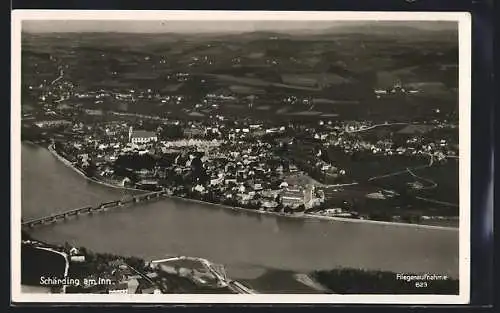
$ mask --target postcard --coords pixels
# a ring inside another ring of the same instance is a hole
[[[12,12],[12,53],[11,148],[12,302],[20,303],[329,303],[466,304],[470,299],[470,155],[471,19],[469,13],[449,12],[106,11],[68,10],[16,10]]]

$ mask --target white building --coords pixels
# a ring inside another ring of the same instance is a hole
[[[287,206],[291,208],[296,208],[301,205],[305,205],[305,198],[304,193],[302,190],[295,188],[296,189],[286,188],[282,194],[281,197],[283,206]]]
[[[80,263],[85,262],[86,259],[84,255],[73,255],[70,257],[70,261],[73,262]]]
[[[135,130],[135,132],[131,126],[129,129],[129,141],[133,144],[143,144],[151,142],[155,142],[158,140],[157,135],[153,132],[141,130]]]
[[[111,286],[108,291],[109,294],[128,294],[128,284],[126,283],[119,283],[119,284]]]

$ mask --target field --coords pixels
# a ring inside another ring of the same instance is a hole
[[[458,178],[458,161],[450,158],[446,164],[435,164],[428,168],[429,161],[428,157],[415,158],[400,156],[382,157],[369,155],[357,159],[353,159],[339,151],[331,148],[328,152],[331,159],[336,166],[347,169],[346,177],[350,180],[357,181],[359,185],[346,187],[337,192],[327,192],[331,199],[352,199],[358,204],[357,209],[360,213],[370,213],[382,210],[387,214],[392,211],[394,215],[412,212],[416,214],[427,215],[458,216],[459,185]],[[369,199],[365,195],[382,189],[394,191],[402,195],[406,198],[397,197],[385,200]]]
[[[368,153],[359,154],[359,156],[350,156],[335,148],[330,148],[328,151],[328,157],[331,163],[340,168],[347,169],[347,175],[355,181],[365,181],[373,177],[400,171],[404,170],[408,167],[414,168],[412,167],[424,166],[429,163],[429,157],[425,156],[419,157],[391,156],[375,156]]]
[[[396,34],[382,24],[371,29],[349,28],[314,34],[276,34],[268,32],[251,32],[237,35],[231,34],[182,35],[173,33],[159,34],[145,34],[93,33],[81,34],[59,33],[54,35],[24,33],[22,37],[23,53],[22,71],[23,79],[23,99],[36,105],[35,90],[29,88],[54,79],[59,75],[58,68],[63,67],[65,79],[72,81],[76,92],[104,89],[111,92],[128,93],[130,89],[145,90],[150,89],[161,96],[189,95],[189,100],[182,104],[189,109],[201,101],[206,93],[215,92],[223,88],[244,102],[247,95],[259,95],[252,106],[239,113],[260,118],[264,109],[268,119],[283,119],[279,110],[284,106],[282,99],[291,96],[312,99],[313,108],[301,106],[291,109],[288,113],[311,111],[321,112],[316,118],[332,117],[383,120],[389,116],[393,119],[404,120],[432,117],[434,110],[440,109],[443,116],[456,112],[458,78],[456,65],[458,61],[457,45],[454,31],[424,31],[402,26]],[[376,99],[373,88],[389,88],[397,79],[422,91],[416,96],[387,99]],[[175,115],[180,110],[166,106],[159,110],[156,103],[152,101],[137,105],[130,103],[124,110],[155,113],[168,112]],[[122,104],[103,99],[103,105],[116,109],[123,108]],[[214,113],[224,113],[224,107],[219,110],[213,109]]]

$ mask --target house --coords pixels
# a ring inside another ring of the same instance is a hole
[[[199,193],[203,193],[207,190],[204,187],[204,186],[198,184],[198,186],[197,184],[194,188],[193,186],[193,190]]]
[[[154,177],[154,171],[152,170],[145,169],[141,169],[139,170],[135,170],[134,173],[137,177],[137,178],[142,179],[152,179],[150,178]]]
[[[187,128],[183,130],[183,132],[184,136],[188,138],[192,138],[205,135],[205,130],[203,129],[197,128],[193,125],[191,128]]]
[[[254,185],[254,190],[259,191],[257,190],[262,190],[263,188],[262,184],[261,183],[257,183],[255,184]]]
[[[85,260],[86,260],[84,255],[71,255],[70,257],[70,261],[73,262],[78,263],[85,262]]]
[[[278,205],[278,203],[274,201],[263,201],[262,206],[263,208],[268,209],[273,209],[277,207]]]
[[[331,208],[327,209],[323,212],[327,215],[336,215],[341,213],[344,211],[340,208]]]
[[[73,257],[73,255],[77,255],[81,252],[78,251],[80,250],[75,247],[72,247],[69,252],[71,256],[72,255]]]
[[[152,142],[156,142],[158,140],[157,135],[153,132],[142,130],[134,130],[131,126],[129,129],[129,141],[133,144],[143,144]]]
[[[223,181],[223,179],[221,178],[212,178],[210,181],[210,185],[212,185],[212,186],[221,184]]]

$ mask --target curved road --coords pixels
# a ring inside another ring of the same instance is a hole
[[[406,168],[407,171],[411,176],[420,180],[422,180],[429,183],[430,184],[429,186],[425,186],[420,189],[424,190],[433,189],[437,187],[438,185],[437,183],[429,179],[427,179],[423,177],[421,177],[415,174],[410,168]]]
[[[416,166],[411,168],[407,168],[404,170],[402,170],[383,175],[370,177],[367,181],[371,181],[383,178],[394,176],[406,173],[408,173],[408,170],[414,170],[428,168],[434,165],[434,155],[430,153],[426,154],[430,157],[429,164],[425,165]]]
[[[418,179],[423,180],[430,183],[432,185],[422,188],[425,189],[432,189],[437,188],[438,184],[432,180],[421,177],[415,174],[413,171],[414,170],[422,169],[432,167],[434,163],[434,155],[430,153],[427,154],[431,157],[430,158],[429,164],[415,167],[411,168],[407,168],[404,170],[378,176],[371,177],[366,181],[371,181],[384,178],[403,174],[407,173]],[[415,198],[424,201],[432,203],[450,206],[456,207],[460,206],[457,204],[428,198],[416,196]]]
[[[352,130],[345,130],[346,133],[354,133],[371,130],[375,128],[384,126],[401,125],[408,125],[412,123],[406,122],[398,122],[396,123],[389,123],[377,124],[370,126],[366,127],[362,127],[358,129]]]

